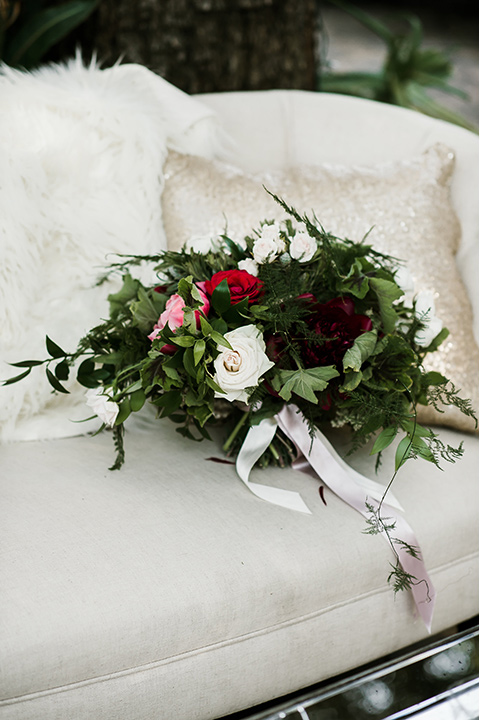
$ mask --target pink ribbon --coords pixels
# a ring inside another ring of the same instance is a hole
[[[276,417],[279,427],[294,444],[301,455],[305,458],[325,484],[337,495],[366,518],[370,515],[367,503],[378,510],[380,503],[372,498],[353,481],[348,472],[348,466],[338,463],[317,438],[311,439],[306,422],[296,407],[291,405],[285,405]],[[394,546],[402,568],[416,578],[411,587],[411,591],[419,614],[430,633],[436,594],[432,583],[427,572],[415,534],[404,518],[395,508],[384,502],[381,507],[385,510],[384,520],[388,517],[388,523],[395,522],[394,534],[395,539],[389,537],[383,529],[381,533],[390,545]],[[409,554],[402,541],[416,548],[418,559]]]

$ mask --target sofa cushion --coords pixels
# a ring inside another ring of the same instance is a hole
[[[88,718],[107,720],[211,719],[281,695],[353,668],[427,636],[421,619],[414,619],[410,593],[395,595],[386,582],[391,557],[388,545],[382,538],[362,534],[363,518],[325,488],[326,507],[319,496],[320,481],[293,469],[254,471],[255,481],[299,491],[313,513],[309,516],[263,502],[245,488],[232,467],[207,460],[221,455],[219,444],[185,442],[168,420],[158,421],[146,415],[130,424],[126,437],[127,463],[119,473],[106,470],[112,455],[110,434],[17,445],[2,447],[2,590],[0,610],[3,626],[1,720]],[[476,437],[466,436],[466,457],[443,473],[425,461],[409,462],[401,470],[394,489],[420,542],[437,595],[432,632],[438,632],[477,613],[477,564]],[[351,458],[358,470],[373,476],[373,460],[364,454]],[[387,482],[394,462],[388,451],[379,479]],[[442,439],[458,445],[461,435],[444,429]],[[347,437],[337,431],[334,442],[342,449]]]

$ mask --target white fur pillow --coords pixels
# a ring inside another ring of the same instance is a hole
[[[3,67],[0,72],[0,319],[0,379],[5,379],[19,372],[5,363],[46,357],[45,333],[67,350],[73,350],[82,334],[106,315],[108,287],[92,287],[111,253],[151,253],[165,248],[160,199],[163,188],[163,164],[169,147],[211,158],[216,150],[216,123],[213,112],[141,66],[118,66],[104,71],[76,60],[65,66],[49,66],[30,74]],[[54,396],[42,370],[17,384],[0,388],[0,438],[5,439],[30,439],[72,435],[87,431],[88,425],[75,425],[69,420],[88,417],[81,389],[67,398]]]

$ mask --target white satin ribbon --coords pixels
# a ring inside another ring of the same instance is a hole
[[[295,406],[285,405],[276,417],[280,428],[291,440],[308,461],[325,484],[342,499],[368,519],[369,515],[367,503],[378,510],[379,502],[367,494],[357,483],[352,481],[348,466],[339,464],[334,457],[325,451],[325,447],[315,438],[312,444],[305,421]],[[395,508],[385,501],[382,506],[382,518],[395,522],[394,535],[391,539],[385,531],[380,532],[389,544],[393,544],[402,568],[416,579],[410,588],[419,614],[430,633],[436,594],[424,564],[417,539],[411,527]],[[416,547],[418,557],[412,557],[403,543]]]
[[[236,469],[238,474],[248,488],[258,497],[269,502],[291,509],[310,514],[312,514],[299,494],[295,492],[272,487],[250,482],[249,477],[250,472],[254,465],[271,443],[278,427],[277,421],[273,418],[263,419],[258,425],[250,427],[237,458]]]
[[[272,441],[278,425],[293,443],[299,455],[294,464],[295,469],[305,470],[308,464],[328,487],[341,498],[365,517],[369,517],[367,502],[377,510],[385,492],[384,487],[359,473],[345,463],[322,433],[317,432],[312,443],[306,423],[296,407],[291,405],[285,405],[275,418],[269,418],[250,428],[237,458],[236,466],[237,472],[247,487],[258,497],[272,503],[291,509],[312,514],[298,493],[249,482],[249,475],[252,468]],[[391,540],[385,531],[381,533],[388,542],[393,544],[403,569],[415,577],[416,581],[411,590],[419,613],[430,633],[435,597],[435,592],[425,567],[414,532],[397,510],[402,510],[400,503],[389,492],[388,501],[382,504],[382,517],[395,522],[395,539]],[[417,548],[419,559],[411,556],[401,541]]]

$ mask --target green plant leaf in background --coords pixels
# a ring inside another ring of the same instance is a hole
[[[322,91],[352,95],[413,109],[435,118],[447,121],[477,132],[477,128],[460,115],[430,98],[427,91],[428,88],[436,89],[468,99],[468,95],[447,82],[453,71],[452,63],[446,54],[436,49],[422,49],[423,35],[422,23],[416,15],[410,13],[396,15],[407,23],[407,29],[400,33],[392,32],[389,27],[358,7],[342,0],[328,0],[334,5],[349,14],[380,38],[385,44],[386,54],[382,69],[378,72],[355,72],[339,73],[325,72],[320,76],[318,89]]]
[[[31,69],[39,63],[48,50],[65,37],[79,25],[87,19],[99,4],[99,0],[73,0],[55,7],[41,8],[41,3],[26,3],[23,14],[18,15],[18,23],[12,23],[8,28],[2,27],[3,45],[2,60],[10,66]]]

